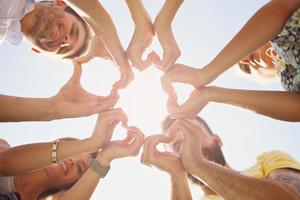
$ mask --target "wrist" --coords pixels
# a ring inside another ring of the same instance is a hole
[[[98,154],[97,158],[95,159],[104,167],[109,167],[111,162],[111,161],[101,150]]]
[[[67,118],[67,116],[64,116],[63,110],[65,109],[61,109],[62,105],[61,101],[55,96],[52,97],[48,98],[48,103],[49,105],[47,114],[50,120],[58,119]]]

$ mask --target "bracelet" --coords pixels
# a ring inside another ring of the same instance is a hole
[[[60,140],[57,140],[53,142],[52,145],[52,151],[51,155],[52,159],[52,163],[55,164],[58,162],[57,159],[57,149],[59,141]]]
[[[101,178],[104,178],[110,169],[110,166],[106,167],[102,166],[97,160],[93,159],[89,161],[89,166],[91,169],[99,174]]]

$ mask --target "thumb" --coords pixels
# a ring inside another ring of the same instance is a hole
[[[93,53],[90,52],[89,51],[87,55],[75,58],[74,60],[81,64],[87,63],[88,62],[92,59],[93,59],[94,56]]]
[[[78,82],[80,82],[80,80],[82,72],[82,67],[80,63],[74,60],[73,61],[74,66],[73,70],[73,74],[70,80]]]

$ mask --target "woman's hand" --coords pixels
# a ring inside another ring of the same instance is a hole
[[[92,135],[90,138],[91,142],[93,142],[97,148],[98,149],[99,149],[108,143],[111,139],[114,130],[117,124],[120,122],[122,123],[123,127],[127,127],[128,118],[121,108],[117,108],[119,109],[114,109],[109,111],[103,112],[98,114],[98,118]]]
[[[103,165],[101,166],[107,167],[109,166],[112,160],[124,157],[131,156],[136,156],[139,152],[140,149],[144,143],[144,135],[138,128],[134,127],[128,127],[127,137],[123,140],[112,141],[107,144],[103,148],[99,153],[97,157],[97,160]]]

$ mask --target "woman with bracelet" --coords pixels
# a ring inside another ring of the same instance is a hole
[[[0,199],[11,199],[16,200],[20,199],[25,200],[30,200],[45,199],[50,196],[54,199],[61,199],[84,200],[89,199],[98,183],[100,178],[104,178],[110,167],[111,161],[117,158],[129,156],[134,156],[138,154],[139,150],[143,144],[144,136],[138,128],[134,127],[127,127],[128,132],[127,136],[124,140],[108,142],[99,152],[93,153],[85,153],[62,160],[55,164],[48,165],[47,167],[30,171],[30,170],[20,174],[10,174],[16,176],[6,177],[0,177],[0,182],[1,186],[0,191]],[[113,126],[106,128],[107,136],[112,134],[116,122],[112,121]],[[6,141],[2,140],[1,143],[1,150],[10,148]],[[91,161],[92,157],[97,159]],[[69,139],[68,142],[72,142]],[[59,145],[58,148],[62,148]],[[21,163],[25,165],[27,163]]]
[[[299,27],[300,13],[300,0],[287,1],[279,0],[272,0],[262,7],[246,24],[240,31],[209,64],[200,69],[193,68],[183,65],[178,64],[174,66],[172,70],[166,73],[162,79],[163,89],[170,94],[168,109],[172,117],[176,118],[183,117],[194,117],[209,102],[215,102],[228,104],[252,110],[260,114],[284,121],[300,121],[300,62],[299,57],[300,41],[300,31]],[[233,65],[240,62],[241,69],[250,74],[256,72],[262,76],[267,76],[277,74],[281,79],[282,85],[288,92],[280,91],[267,91],[245,90],[228,89],[216,87],[204,87]],[[172,82],[179,82],[191,84],[196,88],[201,88],[194,91],[188,101],[181,106],[177,105],[176,100],[176,96],[171,85]]]
[[[59,141],[44,143],[36,143],[23,145],[15,147],[10,147],[6,141],[1,140],[0,149],[0,176],[10,176],[22,173],[28,171],[44,167],[54,162],[54,163],[74,155],[86,152],[96,152],[110,141],[114,129],[116,125],[120,122],[122,122],[123,126],[126,126],[128,119],[125,113],[120,109],[114,109],[109,111],[103,112],[98,115],[98,119],[91,137],[85,139],[69,141]]]

